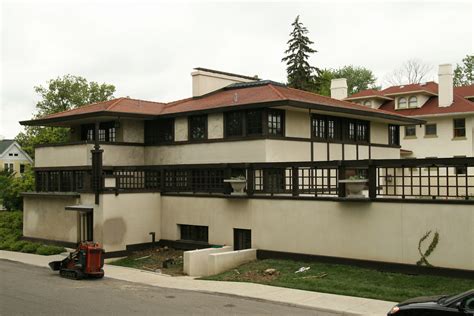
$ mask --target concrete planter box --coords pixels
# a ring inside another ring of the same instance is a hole
[[[348,179],[344,180],[339,180],[339,183],[343,183],[346,184],[346,188],[348,192],[349,192],[348,197],[358,197],[356,198],[364,197],[363,193],[362,195],[362,190],[363,190],[368,181],[367,179],[361,179],[353,180]]]
[[[235,195],[245,195],[244,188],[245,190],[246,184],[246,179],[225,179],[224,182],[226,183],[230,183],[232,187],[233,191],[232,194]]]

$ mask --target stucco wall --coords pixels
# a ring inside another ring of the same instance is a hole
[[[388,125],[384,123],[376,122],[371,122],[370,125],[370,139],[372,143],[384,144],[388,144]]]
[[[440,117],[424,118],[427,122],[427,124],[433,123],[437,124],[437,136],[425,136],[425,126],[416,126],[416,137],[405,137],[405,127],[401,127],[401,144],[403,149],[414,151],[412,157],[420,158],[433,157],[443,158],[457,156],[474,156],[474,151],[473,147],[474,141],[474,137],[473,133],[474,129],[474,116],[466,117],[466,137],[455,139],[453,133],[453,117]]]
[[[82,166],[91,165],[91,150],[93,146],[90,144],[82,144],[78,145],[62,146],[40,147],[35,149],[35,167],[54,167],[77,166]]]
[[[118,141],[127,142],[131,142],[144,143],[144,121],[140,120],[120,120],[120,127],[117,132],[119,134],[117,140]]]
[[[162,238],[174,240],[179,239],[177,224],[184,224],[209,226],[209,242],[215,244],[233,245],[233,228],[252,229],[252,247],[260,249],[371,260],[415,264],[420,257],[417,249],[420,238],[429,230],[438,231],[440,235],[440,242],[428,260],[435,266],[465,269],[474,269],[474,250],[471,246],[474,235],[474,213],[470,205],[455,205],[407,203],[362,203],[291,200],[265,200],[255,199],[241,200],[218,198],[193,198],[162,196]]]
[[[223,123],[224,125],[223,113],[216,113],[212,114],[208,114],[208,138],[211,139],[216,139],[223,138],[224,136],[224,128]]]
[[[78,213],[71,211],[65,211],[65,206],[77,204],[77,199],[69,197],[37,197],[25,196],[23,199],[24,203],[23,220],[23,235],[26,237],[31,237],[51,240],[71,242],[77,242],[78,238]]]
[[[180,117],[175,119],[174,123],[175,135],[175,141],[184,141],[188,140],[188,118],[186,117]]]
[[[285,110],[285,128],[286,136],[291,137],[295,137],[310,138],[310,118],[308,112],[293,111]]]
[[[229,270],[245,263],[253,261],[257,259],[257,249],[246,249],[244,250],[234,251],[219,253],[213,253],[208,256],[208,270],[207,275],[215,275]]]
[[[100,146],[104,150],[103,155],[103,166],[115,166],[138,165],[144,165],[144,158],[145,146],[134,146],[112,145],[108,145],[104,144]]]

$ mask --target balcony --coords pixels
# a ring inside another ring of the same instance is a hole
[[[112,192],[116,194],[131,192],[160,192],[164,195],[209,196],[228,198],[257,198],[325,200],[370,202],[371,201],[405,201],[435,203],[474,203],[474,158],[437,158],[433,159],[347,160],[341,161],[230,164],[214,164],[159,166],[125,166],[105,168],[101,189],[103,193]],[[91,188],[90,171],[72,170],[43,170],[37,172],[37,191],[41,192],[54,190],[61,191],[84,189]],[[346,180],[353,177],[362,178],[367,182],[360,197],[351,197],[346,189]],[[231,185],[223,181],[236,176],[244,177],[246,181],[245,195],[231,195]],[[78,178],[83,180],[81,186],[77,185]]]

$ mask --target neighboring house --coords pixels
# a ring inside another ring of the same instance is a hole
[[[18,143],[14,140],[0,139],[0,165],[3,170],[7,170],[12,172],[18,177],[22,175],[25,171],[28,165],[33,164],[33,161],[26,152],[23,151]]]
[[[439,228],[441,237],[451,240],[429,261],[444,267],[468,269],[473,265],[474,251],[465,243],[473,237],[470,194],[474,194],[474,187],[465,177],[443,190],[433,191],[434,181],[425,184],[425,179],[411,181],[410,191],[399,192],[398,176],[390,170],[400,168],[399,128],[404,125],[423,124],[423,120],[290,88],[276,82],[200,68],[193,72],[193,97],[168,103],[121,98],[94,104],[20,123],[31,126],[70,127],[70,142],[63,144],[46,144],[37,147],[35,153],[36,190],[24,195],[24,237],[72,243],[82,240],[95,240],[103,244],[109,255],[122,255],[126,251],[151,244],[151,232],[161,242],[176,246],[192,248],[226,244],[238,249],[257,247],[261,254],[292,253],[414,264],[418,259],[417,241],[429,230]],[[364,195],[352,196],[347,193],[345,182],[350,175],[366,177],[368,184]],[[474,158],[444,159],[444,165],[474,169]],[[223,180],[244,181],[246,188],[245,194],[231,194],[231,186]],[[348,93],[343,81],[334,81],[333,94],[339,98]],[[417,168],[427,162],[414,159],[402,168]],[[456,208],[456,218],[447,213],[444,203],[453,203],[449,209]],[[420,204],[428,199],[431,205]]]
[[[344,99],[375,109],[378,109],[411,117],[426,120],[426,125],[406,125],[401,132],[402,156],[407,158],[444,157],[474,157],[474,85],[458,87],[453,87],[453,72],[451,64],[439,65],[439,83],[430,82],[389,87],[381,91],[371,90],[362,91]]]

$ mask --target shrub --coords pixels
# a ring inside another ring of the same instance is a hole
[[[27,243],[21,250],[21,252],[28,253],[36,253],[37,249],[41,246],[39,243]]]
[[[59,254],[66,251],[65,248],[56,246],[45,245],[41,245],[41,246],[37,248],[36,253],[40,255],[52,255]]]
[[[27,245],[30,242],[22,240],[19,240],[14,242],[10,245],[10,250],[15,251],[21,251],[23,247]]]

